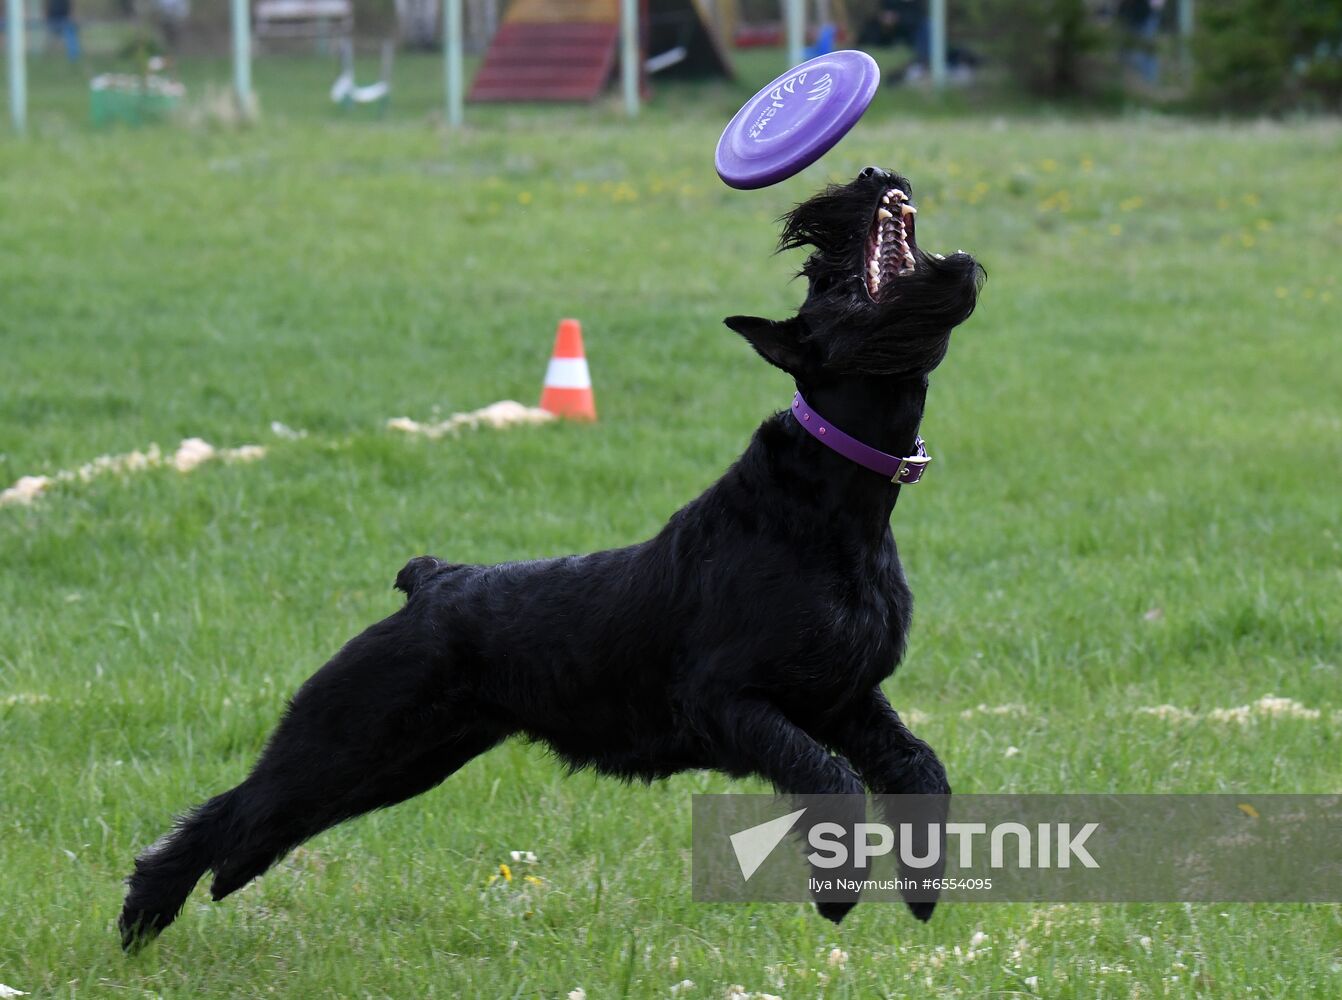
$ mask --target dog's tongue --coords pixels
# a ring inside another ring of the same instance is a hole
[[[880,72],[876,63],[866,52],[843,50],[812,58],[774,80],[743,105],[724,130],[716,148],[715,165],[719,176],[730,186],[741,189],[755,189],[778,183],[817,161],[853,127],[869,105],[879,86]]]

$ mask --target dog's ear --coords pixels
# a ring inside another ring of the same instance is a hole
[[[745,338],[761,357],[773,365],[794,376],[804,372],[813,360],[813,351],[805,338],[807,331],[804,323],[797,317],[781,321],[773,321],[758,317],[739,315],[724,318],[725,325]]]

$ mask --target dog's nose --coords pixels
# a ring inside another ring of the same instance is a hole
[[[873,178],[880,179],[885,179],[890,175],[884,170],[875,166],[868,166],[861,171],[859,177],[862,179],[869,179]]]

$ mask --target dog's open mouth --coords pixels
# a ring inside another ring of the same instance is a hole
[[[866,288],[873,300],[877,299],[882,288],[894,278],[911,273],[916,269],[916,260],[913,253],[915,209],[909,202],[908,197],[902,190],[892,187],[883,193],[875,211],[866,246]]]

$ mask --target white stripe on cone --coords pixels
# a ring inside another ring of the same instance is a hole
[[[545,387],[565,389],[591,389],[590,375],[586,358],[550,358],[544,382]]]

